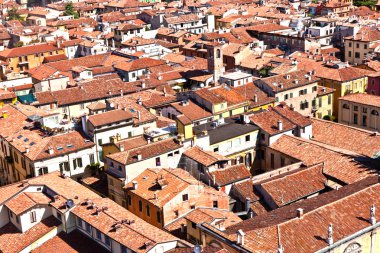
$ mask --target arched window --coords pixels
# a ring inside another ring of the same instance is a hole
[[[220,58],[221,57],[221,53],[220,49],[217,49],[216,52],[216,58]]]
[[[346,109],[350,109],[349,105],[347,104],[343,104],[343,108]]]
[[[371,113],[372,115],[379,116],[379,112],[375,110],[372,110]]]

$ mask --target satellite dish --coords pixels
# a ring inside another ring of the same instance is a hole
[[[69,208],[73,207],[74,205],[74,201],[72,199],[68,199],[66,202],[66,206]]]

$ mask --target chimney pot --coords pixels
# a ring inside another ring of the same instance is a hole
[[[138,182],[136,181],[132,181],[133,186],[133,190],[137,190],[138,186]]]
[[[297,217],[300,218],[303,216],[304,212],[305,211],[301,208],[298,208],[297,211]]]
[[[280,120],[278,120],[277,124],[278,122],[277,127],[280,132],[281,131],[283,130],[283,122]]]

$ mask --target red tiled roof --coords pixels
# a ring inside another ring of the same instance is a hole
[[[228,167],[223,169],[219,169],[211,172],[210,173],[211,178],[215,177],[215,184],[219,186],[223,186],[235,183],[244,180],[251,178],[251,174],[244,164],[239,164],[237,165],[230,166]]]
[[[38,44],[36,45],[26,46],[9,49],[0,52],[0,57],[7,58],[12,58],[27,55],[32,55],[38,53],[50,52],[58,50],[58,48],[53,45],[49,44]]]
[[[109,124],[111,124],[128,120],[133,118],[135,116],[126,108],[124,109],[118,109],[109,111],[99,114],[89,116],[89,122],[95,127],[100,127]]]

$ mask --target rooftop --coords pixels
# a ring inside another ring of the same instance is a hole
[[[210,145],[211,145],[227,140],[231,139],[235,137],[258,131],[258,127],[251,124],[246,124],[241,122],[239,118],[224,118],[224,123],[219,125],[215,127],[214,123],[212,122],[197,126],[193,128],[194,135],[198,135],[203,134],[204,131],[207,130],[210,140]]]

